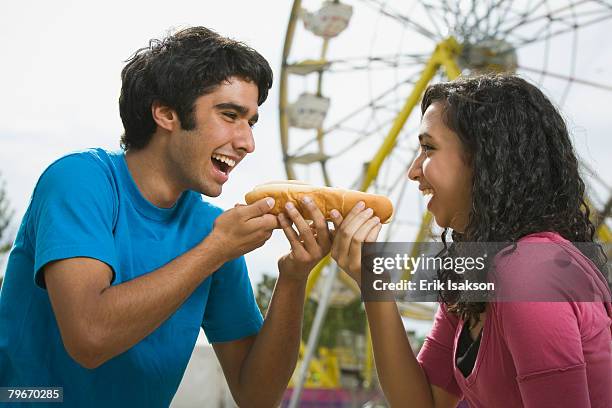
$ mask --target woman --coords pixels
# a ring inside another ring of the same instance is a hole
[[[444,228],[442,239],[446,246],[446,235],[452,229],[452,242],[509,242],[519,245],[519,250],[508,256],[514,268],[497,268],[496,273],[504,278],[536,276],[540,273],[520,249],[528,243],[546,243],[562,249],[589,279],[598,279],[596,267],[570,242],[593,242],[594,230],[584,198],[584,184],[578,172],[578,165],[565,124],[559,113],[540,90],[518,77],[509,75],[486,75],[433,85],[427,89],[422,102],[422,118],[419,137],[422,149],[408,171],[408,175],[426,195],[433,194],[428,206],[438,225]],[[371,332],[375,359],[381,385],[390,405],[396,407],[454,407],[463,398],[473,407],[612,407],[612,324],[609,288],[604,286],[602,302],[465,302],[459,297],[442,294],[432,330],[417,358],[410,347],[396,305],[390,302],[366,302],[365,307]],[[361,281],[361,243],[375,241],[381,228],[378,219],[362,206],[356,206],[344,220],[335,212],[336,235],[332,248],[332,257],[359,285]]]

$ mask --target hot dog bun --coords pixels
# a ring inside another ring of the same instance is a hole
[[[347,189],[315,186],[297,180],[288,180],[284,181],[276,181],[259,185],[245,196],[246,203],[250,204],[266,197],[271,197],[275,199],[275,204],[270,213],[277,215],[284,211],[286,202],[292,202],[304,218],[308,219],[310,215],[302,202],[302,198],[307,195],[312,198],[327,220],[331,220],[331,209],[337,209],[344,218],[359,201],[364,201],[367,208],[372,208],[375,215],[379,217],[382,223],[388,223],[393,213],[393,205],[390,199],[385,196]]]

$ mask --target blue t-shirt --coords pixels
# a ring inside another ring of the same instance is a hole
[[[74,257],[91,257],[108,264],[114,273],[112,285],[120,284],[155,270],[194,247],[211,232],[214,220],[222,210],[202,200],[202,195],[192,191],[184,192],[172,208],[167,209],[155,207],[141,195],[129,172],[124,154],[93,149],[66,156],[53,163],[39,179],[10,255],[0,296],[0,387],[63,387],[64,407],[167,407],[174,396],[194,347],[201,326],[211,342],[225,342],[256,334],[262,326],[263,320],[255,301],[244,258],[240,257],[225,264],[198,287],[179,309],[156,330],[130,349],[92,370],[80,366],[66,353],[42,277],[42,268],[51,261]],[[85,269],[73,273],[88,273]]]

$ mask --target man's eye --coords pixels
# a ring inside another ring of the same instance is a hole
[[[223,114],[227,117],[233,120],[235,120],[237,118],[237,114],[233,112],[224,112]]]

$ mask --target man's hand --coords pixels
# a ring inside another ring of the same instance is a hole
[[[294,278],[298,280],[306,280],[309,273],[314,267],[324,256],[328,254],[331,248],[331,235],[324,217],[320,210],[309,197],[304,197],[303,200],[311,216],[313,222],[312,226],[307,223],[291,202],[287,204],[286,209],[288,216],[281,213],[278,217],[280,224],[291,246],[291,252],[281,257],[278,262],[279,271],[283,276]],[[296,226],[297,232],[292,228],[292,223]]]
[[[205,239],[213,244],[218,252],[226,260],[230,260],[236,258],[252,251],[260,247],[271,237],[273,230],[279,226],[277,217],[268,213],[274,205],[274,199],[270,198],[266,198],[249,205],[238,205],[231,209],[226,211],[215,220],[213,229],[210,235]]]

